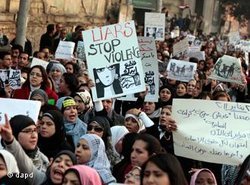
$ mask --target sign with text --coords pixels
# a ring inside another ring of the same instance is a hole
[[[6,82],[9,82],[6,84],[9,84],[12,89],[20,89],[21,87],[21,70],[17,70],[9,69],[11,70],[7,69],[9,70],[4,69],[0,69],[0,82],[2,87],[5,86]]]
[[[189,58],[193,57],[198,59],[199,60],[205,60],[205,51],[193,51],[189,50],[187,55]]]
[[[17,99],[9,98],[0,98],[1,105],[0,108],[0,124],[4,124],[5,122],[4,114],[7,114],[9,119],[14,116],[19,114],[26,115],[33,119],[35,122],[35,124],[38,119],[39,111],[40,111],[41,103],[40,101],[26,100]],[[16,106],[13,106],[14,105]]]
[[[180,56],[184,55],[188,53],[189,47],[188,39],[186,36],[186,38],[178,42],[173,45],[173,56]]]
[[[153,37],[155,40],[164,41],[165,37],[165,14],[163,13],[158,13],[146,12],[145,15],[144,35],[146,37]]]
[[[178,126],[177,132],[173,132],[174,146],[174,150],[176,155],[203,161],[215,163],[234,165],[239,165],[249,155],[250,147],[250,123],[249,125],[250,117],[250,104],[240,103],[205,100],[179,99],[173,99],[172,114]]]
[[[142,63],[143,67],[144,75],[144,79],[148,92],[145,98],[145,101],[153,102],[157,102],[158,101],[159,83],[159,77],[158,68],[157,55],[155,43],[155,40],[151,37],[138,37],[138,41],[140,49]],[[138,99],[135,95],[130,95],[125,97],[119,98],[120,100],[135,101]]]
[[[241,69],[240,60],[237,58],[231,56],[225,55],[218,59],[214,66],[211,74],[208,78],[213,79],[225,82],[234,82],[232,83],[242,84],[242,82],[243,84],[241,72],[242,73]]]
[[[181,81],[185,82],[189,82],[192,79],[194,79],[194,75],[197,68],[197,64],[195,63],[190,62],[186,61],[171,59],[168,64],[167,69],[167,74],[168,72],[167,78]]]
[[[144,74],[142,65],[138,43],[135,28],[134,21],[130,21],[128,22],[115,24],[94,29],[88,30],[82,32],[85,45],[85,50],[89,74],[91,78],[95,81],[95,87],[92,88],[93,101],[99,100],[122,96],[125,95],[140,92],[145,90]]]
[[[58,59],[62,59],[71,60],[73,56],[73,52],[74,50],[75,44],[74,42],[64,41],[60,41],[55,53],[55,58]]]
[[[31,64],[30,68],[31,66],[31,68],[36,65],[39,65],[44,67],[44,69],[46,69],[48,64],[50,63],[48,62],[43,60],[33,57]]]
[[[86,57],[84,47],[84,42],[82,41],[78,41],[77,46],[76,52],[77,54],[77,58],[79,58],[83,60],[86,60]]]

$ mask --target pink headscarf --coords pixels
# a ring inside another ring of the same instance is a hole
[[[96,170],[92,168],[85,165],[75,165],[69,168],[70,169],[75,169],[78,173],[80,177],[81,185],[102,185],[101,179],[99,175]]]
[[[212,176],[215,182],[215,185],[217,185],[217,182],[215,177],[212,171],[206,168],[203,168],[198,170],[192,175],[190,183],[190,185],[195,185],[195,182],[200,172],[205,171],[209,172]]]

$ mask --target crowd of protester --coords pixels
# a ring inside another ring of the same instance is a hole
[[[186,83],[167,78],[166,66],[173,55],[173,45],[184,38],[190,32],[191,22],[186,19],[182,24],[173,18],[167,31],[164,41],[156,41],[157,55],[159,63],[159,81],[160,85],[158,102],[149,102],[143,101],[148,90],[140,93],[136,102],[123,102],[114,98],[93,102],[90,89],[95,85],[88,75],[86,61],[80,61],[77,55],[69,61],[53,58],[59,41],[71,41],[76,43],[76,49],[78,41],[83,41],[82,32],[85,28],[78,25],[73,33],[68,32],[62,23],[55,25],[50,23],[47,27],[47,32],[41,36],[39,51],[32,52],[31,44],[27,43],[24,48],[13,41],[10,51],[1,52],[0,61],[0,69],[21,69],[22,83],[21,89],[12,90],[8,81],[1,82],[0,97],[5,98],[11,98],[41,101],[41,107],[37,123],[26,115],[16,115],[10,119],[6,114],[4,120],[5,124],[0,126],[1,144],[3,149],[0,149],[0,184],[31,184],[36,185],[65,184],[99,185],[117,183],[140,185],[156,184],[161,185],[200,185],[204,184],[215,185],[246,185],[250,183],[250,157],[248,156],[241,166],[233,166],[222,164],[214,164],[181,157],[174,155],[173,138],[172,133],[178,129],[178,124],[171,116],[173,98],[202,99],[211,100],[241,102],[249,102],[250,80],[246,58],[242,51],[234,49],[228,50],[226,46],[223,51],[218,51],[216,47],[222,38],[218,35],[204,35],[200,26],[195,34],[203,42],[201,50],[205,52],[205,61],[190,57],[189,62],[197,63],[197,70],[194,79]],[[225,54],[240,58],[241,62],[243,85],[216,81],[208,78],[217,59]],[[46,69],[37,65],[30,67],[30,60],[33,56],[49,63]],[[180,36],[172,39],[168,31],[174,30],[176,26],[180,27]]]

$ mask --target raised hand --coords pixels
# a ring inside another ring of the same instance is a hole
[[[0,125],[0,134],[2,138],[5,142],[10,143],[13,141],[14,137],[12,133],[12,131],[8,118],[7,114],[5,114],[5,123],[4,125]]]

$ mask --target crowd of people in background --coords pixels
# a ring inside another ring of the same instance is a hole
[[[173,134],[179,126],[172,117],[172,103],[174,98],[198,99],[240,102],[248,103],[250,99],[250,75],[247,60],[243,51],[225,47],[223,51],[217,51],[218,42],[223,39],[220,35],[204,35],[202,28],[203,21],[201,16],[194,27],[192,21],[187,17],[181,20],[174,17],[167,22],[171,24],[166,28],[165,41],[156,41],[157,55],[159,63],[159,81],[160,85],[158,102],[148,102],[144,101],[147,91],[139,93],[137,101],[133,102],[120,101],[114,98],[93,102],[91,95],[91,88],[95,85],[89,76],[86,61],[80,61],[77,55],[71,60],[56,59],[54,55],[59,41],[71,41],[76,43],[83,40],[82,33],[86,28],[80,25],[75,28],[74,32],[68,32],[63,23],[49,24],[46,32],[41,36],[39,51],[32,51],[31,42],[27,39],[24,47],[15,44],[13,39],[11,50],[0,53],[0,69],[21,69],[22,84],[21,89],[12,90],[8,81],[1,82],[0,97],[41,101],[41,107],[37,123],[26,115],[17,115],[11,118],[5,115],[4,120],[5,124],[0,126],[1,143],[0,156],[0,184],[31,184],[36,185],[65,184],[99,185],[117,183],[140,185],[156,184],[161,185],[245,185],[250,184],[250,154],[245,160],[241,166],[233,166],[222,164],[216,164],[175,156],[173,142]],[[202,42],[201,50],[205,52],[205,61],[190,57],[189,62],[197,63],[197,70],[194,78],[187,83],[167,78],[166,68],[169,61],[173,56],[173,45],[184,38],[188,33],[194,33]],[[217,59],[226,54],[241,59],[243,85],[213,80],[208,78]],[[30,68],[30,60],[33,56],[49,63],[46,69],[38,64]],[[180,30],[180,36],[171,39],[170,33],[177,25]],[[138,35],[142,34],[138,28]]]

